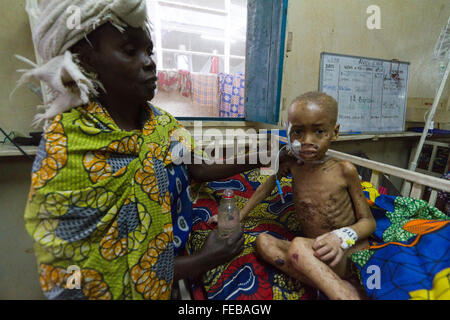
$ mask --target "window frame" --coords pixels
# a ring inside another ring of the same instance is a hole
[[[225,126],[241,122],[244,126],[248,123],[262,123],[268,125],[278,125],[280,120],[281,95],[285,53],[286,35],[288,0],[248,0],[247,8],[248,14],[247,28],[246,61],[246,71],[245,118],[235,119],[231,118],[209,117],[176,117],[176,119],[186,124],[195,121],[204,121],[217,122],[218,126]],[[269,37],[269,45],[257,40],[265,37],[264,30]],[[269,27],[266,29],[260,28],[261,24]],[[248,39],[256,39],[251,44]],[[268,90],[264,88],[274,88],[277,90]],[[261,68],[262,64],[265,68]]]
[[[201,11],[218,16],[224,16],[227,21],[225,28],[222,29],[225,36],[223,40],[223,53],[200,52],[169,48],[164,48],[161,36],[162,32],[165,28],[161,26],[161,19],[157,18],[153,24],[155,33],[155,50],[157,58],[156,61],[158,70],[165,70],[163,64],[165,54],[183,54],[197,56],[201,56],[218,57],[223,59],[225,73],[230,73],[231,59],[241,59],[245,61],[246,56],[240,56],[231,54],[231,45],[233,41],[230,28],[231,22],[231,0],[222,0],[224,3],[224,10],[216,9],[197,5],[187,4],[178,1],[166,0],[147,0],[150,10],[156,11],[155,16],[160,16],[159,12],[161,8],[161,6],[179,8],[187,10]],[[199,30],[183,30],[172,26],[169,30],[174,31],[184,32],[192,34],[199,34]]]
[[[275,125],[279,124],[282,86],[286,38],[288,0],[271,0],[267,1],[253,0],[248,0],[248,17],[246,74],[246,97],[245,112],[247,121],[260,122],[267,124]],[[265,39],[268,35],[269,39]]]

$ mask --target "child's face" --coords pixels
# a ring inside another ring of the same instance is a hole
[[[315,161],[323,159],[329,147],[331,142],[337,140],[339,129],[339,125],[336,125],[331,119],[327,108],[318,104],[305,101],[301,101],[293,105],[289,108],[288,120],[292,125],[290,134],[291,142],[298,140],[302,145],[299,156],[306,161]]]
[[[149,33],[139,28],[128,28],[122,33],[109,24],[107,24],[100,30],[93,35],[98,44],[95,49],[91,49],[90,66],[93,71],[97,73],[99,79],[106,89],[107,93],[112,92],[125,98],[132,102],[144,102],[153,99],[157,81],[156,72],[156,65],[151,56],[153,53],[153,44]]]

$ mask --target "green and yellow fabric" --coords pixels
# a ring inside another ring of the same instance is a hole
[[[171,202],[168,186],[167,168],[179,161],[181,155],[194,150],[193,141],[187,130],[169,114],[150,104],[146,107],[142,130],[126,131],[120,129],[100,103],[93,102],[88,105],[75,108],[56,117],[43,135],[32,170],[32,182],[25,214],[26,229],[35,241],[35,251],[37,256],[40,282],[44,293],[49,299],[169,299],[171,295],[174,253]],[[72,275],[68,271],[69,267],[79,271],[81,285],[77,288],[66,287]]]

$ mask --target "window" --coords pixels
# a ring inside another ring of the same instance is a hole
[[[149,13],[153,26],[152,38],[155,46],[155,58],[159,71],[167,71],[166,86],[158,91],[153,103],[168,111],[181,120],[190,120],[197,117],[210,119],[227,118],[231,120],[235,115],[220,114],[220,108],[196,108],[192,101],[193,84],[180,79],[180,83],[171,84],[182,94],[174,94],[170,89],[171,74],[178,73],[180,68],[192,74],[227,74],[232,76],[241,75],[245,88],[245,93],[235,91],[239,98],[239,104],[244,105],[244,110],[234,119],[275,124],[279,123],[279,112],[285,41],[285,34],[288,0],[147,0]],[[31,12],[37,7],[37,0],[26,0],[27,8],[30,15],[30,24],[33,25],[36,18]],[[40,57],[36,54],[37,61],[41,62]],[[220,94],[214,99],[221,99]],[[44,101],[48,99],[44,93]],[[234,104],[229,101],[229,107]]]

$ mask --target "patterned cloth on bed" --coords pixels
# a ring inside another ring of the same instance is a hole
[[[371,242],[373,247],[369,250],[360,251],[352,256],[368,296],[373,299],[417,299],[444,298],[449,299],[450,287],[448,280],[450,273],[450,225],[447,217],[438,210],[430,206],[424,201],[392,196],[381,195],[368,183],[363,183],[364,192],[377,222],[377,227],[374,237],[379,243]],[[262,260],[255,252],[255,239],[259,233],[268,232],[274,236],[290,240],[297,235],[301,235],[292,203],[291,178],[282,178],[281,183],[286,202],[282,204],[276,189],[271,196],[255,208],[243,222],[246,242],[244,251],[230,263],[218,267],[208,272],[202,279],[202,283],[194,286],[194,298],[202,298],[222,300],[251,299],[295,300],[300,299],[317,299],[317,291],[284,274]],[[259,170],[253,170],[233,177],[224,181],[208,183],[201,190],[193,211],[194,226],[188,244],[188,251],[193,252],[200,249],[208,234],[214,227],[206,223],[210,216],[215,215],[224,189],[229,188],[235,190],[237,207],[242,208],[259,185],[266,180],[268,176],[261,176]],[[374,266],[378,266],[381,273],[380,279],[375,278]]]
[[[317,292],[266,263],[256,254],[255,241],[257,235],[263,232],[269,232],[271,235],[290,240],[297,234],[299,230],[293,207],[290,203],[292,199],[290,184],[290,179],[282,178],[281,183],[285,195],[286,205],[282,204],[276,192],[254,209],[244,221],[245,241],[245,247],[242,253],[229,263],[209,271],[202,279],[202,284],[194,287],[194,298],[202,298],[222,300],[287,300],[312,299],[317,296]],[[193,214],[194,224],[188,244],[188,250],[192,252],[200,249],[209,233],[214,227],[206,223],[210,216],[217,214],[218,204],[224,189],[233,189],[237,206],[241,209],[256,189],[269,176],[261,176],[258,169],[232,177],[224,182],[215,182],[209,183],[200,190],[199,197],[194,205]]]

